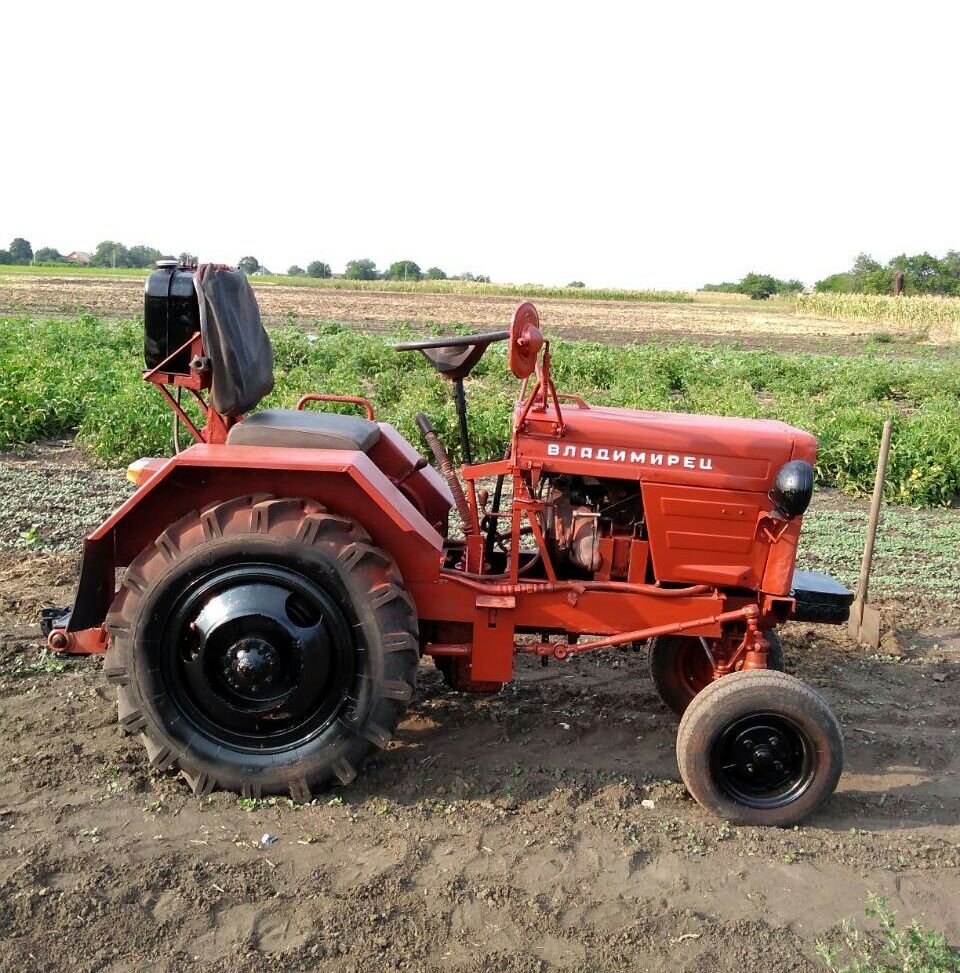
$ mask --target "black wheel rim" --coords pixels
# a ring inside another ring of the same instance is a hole
[[[159,640],[161,678],[165,692],[192,729],[226,747],[260,753],[293,749],[318,735],[349,703],[356,674],[356,648],[351,627],[333,594],[312,579],[284,565],[246,564],[214,569],[193,582],[174,600]]]
[[[811,786],[816,770],[815,749],[808,735],[798,723],[788,717],[771,713],[754,713],[732,721],[725,726],[714,742],[711,753],[711,767],[714,778],[725,794],[739,803],[752,808],[769,809],[783,807],[798,799]]]

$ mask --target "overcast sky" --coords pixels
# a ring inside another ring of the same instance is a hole
[[[397,259],[487,274],[500,281],[687,288],[756,270],[810,281],[847,267],[861,249],[883,259],[902,251],[960,249],[958,134],[960,5],[950,2],[660,3],[282,3],[9,3],[0,18],[0,59],[4,79],[0,163],[0,247],[21,234],[37,246],[90,250],[104,238],[228,262],[250,253],[274,271],[322,258],[338,272],[351,257],[371,257],[382,268]]]

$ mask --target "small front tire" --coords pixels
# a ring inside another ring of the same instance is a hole
[[[681,721],[677,739],[677,757],[681,776],[690,794],[704,807],[734,824],[784,827],[796,824],[820,808],[834,792],[842,770],[844,750],[840,727],[824,698],[796,677],[767,669],[736,672],[708,685],[691,703]]]

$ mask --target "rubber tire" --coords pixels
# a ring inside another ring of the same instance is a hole
[[[658,694],[667,707],[679,716],[683,715],[696,694],[691,694],[686,686],[677,683],[675,676],[676,653],[691,649],[702,653],[702,649],[697,638],[689,636],[669,635],[651,639],[648,645],[647,658],[650,675]],[[768,630],[763,633],[769,643],[768,660],[768,669],[781,672],[785,671],[785,658],[781,639],[775,630]]]
[[[768,669],[743,671],[728,675],[707,686],[692,702],[681,720],[676,745],[680,774],[689,793],[706,809],[734,824],[782,827],[791,827],[818,810],[834,793],[843,767],[844,747],[840,726],[825,700],[817,691],[794,676]],[[782,807],[767,809],[751,808],[735,800],[723,791],[711,772],[710,757],[714,742],[728,723],[752,712],[771,712],[789,717],[805,730],[813,744],[815,756],[814,777],[807,789],[794,801]]]
[[[167,529],[131,562],[106,620],[110,641],[105,662],[105,676],[118,687],[118,719],[125,732],[139,732],[153,769],[178,768],[198,796],[219,787],[251,797],[288,793],[295,801],[308,802],[312,793],[333,778],[347,785],[374,748],[385,749],[413,694],[419,658],[416,611],[392,559],[370,544],[370,538],[357,522],[330,514],[316,501],[253,495],[233,499],[189,514]],[[345,710],[317,736],[278,754],[259,754],[217,745],[195,732],[186,743],[163,716],[157,699],[145,692],[147,659],[142,636],[155,602],[169,596],[191,573],[219,562],[259,561],[293,565],[340,592],[340,603],[356,634],[358,679],[363,688],[352,708]]]

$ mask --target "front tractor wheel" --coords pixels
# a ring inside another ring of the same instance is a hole
[[[677,741],[677,756],[681,776],[690,794],[704,807],[735,824],[785,827],[794,825],[818,809],[834,792],[842,769],[844,750],[840,727],[825,700],[815,690],[793,676],[767,669],[736,672],[709,685],[694,699],[681,720]]]
[[[662,701],[678,716],[682,716],[694,698],[715,679],[713,666],[700,638],[680,635],[671,635],[652,638],[648,645],[648,665],[651,678]],[[769,644],[767,663],[768,669],[782,672],[785,668],[783,645],[776,630],[768,630],[763,633]]]
[[[348,784],[373,748],[386,746],[411,697],[418,662],[416,613],[391,558],[374,547],[358,523],[332,515],[314,501],[253,496],[234,499],[190,514],[166,530],[129,567],[106,621],[111,640],[104,669],[109,680],[118,686],[119,721],[127,732],[140,731],[152,768],[178,767],[198,795],[220,786],[250,796],[285,793],[302,802],[332,777]]]

